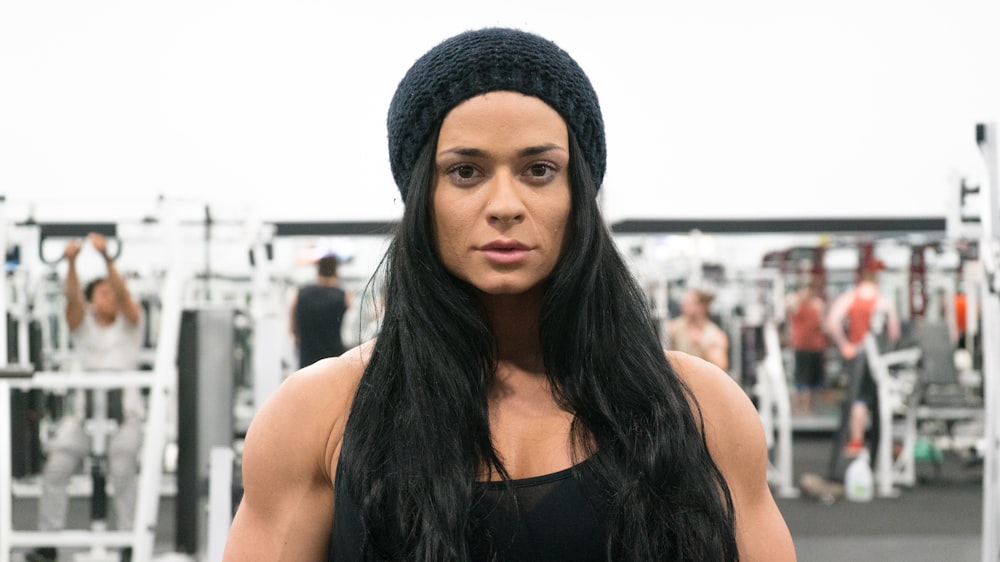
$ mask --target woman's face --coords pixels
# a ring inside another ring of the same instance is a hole
[[[488,294],[520,294],[539,286],[553,271],[562,250],[571,203],[568,167],[570,159],[567,127],[560,115],[540,99],[513,92],[492,92],[469,99],[457,106],[445,117],[439,133],[432,207],[436,240],[441,260],[450,272]]]

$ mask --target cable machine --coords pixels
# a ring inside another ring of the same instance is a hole
[[[165,217],[162,226],[168,266],[161,294],[162,304],[158,341],[152,371],[118,372],[61,372],[38,370],[26,362],[27,356],[19,354],[19,364],[0,367],[0,446],[0,522],[0,562],[10,562],[12,549],[37,546],[80,547],[90,549],[77,558],[92,561],[116,560],[117,556],[108,551],[109,547],[132,547],[134,558],[144,562],[152,559],[157,519],[169,399],[176,386],[176,358],[180,320],[183,269],[177,242],[177,231],[172,217]],[[126,531],[111,531],[100,526],[87,530],[39,531],[14,531],[12,514],[12,471],[10,455],[10,392],[12,388],[60,390],[69,388],[104,390],[119,388],[149,389],[148,410],[144,424],[136,509],[133,528]],[[6,224],[3,212],[4,197],[0,197],[0,248],[6,248]],[[0,275],[0,312],[7,312],[6,275]],[[6,322],[0,322],[0,358],[6,359]],[[85,234],[92,225],[76,225],[84,230],[64,233],[71,236]]]

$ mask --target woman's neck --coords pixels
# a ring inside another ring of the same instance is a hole
[[[498,350],[498,360],[534,370],[539,369],[542,362],[539,322],[543,296],[543,291],[533,291],[528,293],[513,295],[483,295],[482,300]]]

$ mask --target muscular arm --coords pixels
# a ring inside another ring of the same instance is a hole
[[[670,353],[670,361],[695,394],[703,414],[706,439],[712,456],[727,482],[734,504],[736,524],[736,537],[741,560],[751,562],[757,561],[780,562],[794,561],[796,557],[790,533],[774,500],[767,482],[767,445],[758,414],[746,395],[726,373],[690,355]]]
[[[101,234],[91,233],[88,237],[95,249],[101,254],[105,261],[107,273],[107,279],[115,297],[119,309],[127,321],[134,326],[139,323],[141,316],[141,307],[131,296],[124,279],[116,268],[114,261],[107,253],[107,241]]]
[[[82,322],[85,314],[84,299],[80,286],[78,274],[76,268],[76,256],[79,251],[80,244],[79,241],[72,241],[67,247],[65,253],[68,263],[68,269],[65,284],[66,308],[65,315],[67,323],[71,331],[76,329]]]
[[[887,324],[886,323],[887,336],[891,342],[897,342],[901,335],[901,327],[899,317],[895,307],[891,300],[880,295],[879,300],[879,306],[885,311]]]
[[[285,381],[255,416],[248,430],[243,456],[244,495],[231,527],[223,559],[227,562],[275,562],[322,561],[326,558],[333,517],[334,496],[333,477],[344,426],[363,363],[356,349],[343,356],[321,361],[294,374]]]
[[[844,329],[844,320],[849,309],[852,298],[852,293],[848,292],[840,295],[833,303],[830,308],[829,313],[824,323],[824,327],[834,342],[843,353],[844,348],[849,344]]]
[[[113,291],[120,310],[125,318],[130,324],[135,325],[139,323],[141,316],[141,306],[131,296],[126,284],[123,278],[118,271],[112,259],[106,257],[107,273],[107,277],[110,285]]]

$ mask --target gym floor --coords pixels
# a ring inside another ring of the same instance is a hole
[[[794,539],[799,560],[805,562],[826,562],[830,561],[873,562],[899,561],[914,562],[971,562],[981,560],[982,514],[982,465],[974,456],[945,451],[941,463],[917,462],[917,485],[911,488],[901,488],[899,498],[875,498],[871,503],[857,503],[839,499],[830,506],[806,497],[776,499]],[[832,451],[832,435],[827,432],[795,432],[793,439],[793,467],[797,483],[799,475],[809,472],[825,475]]]

